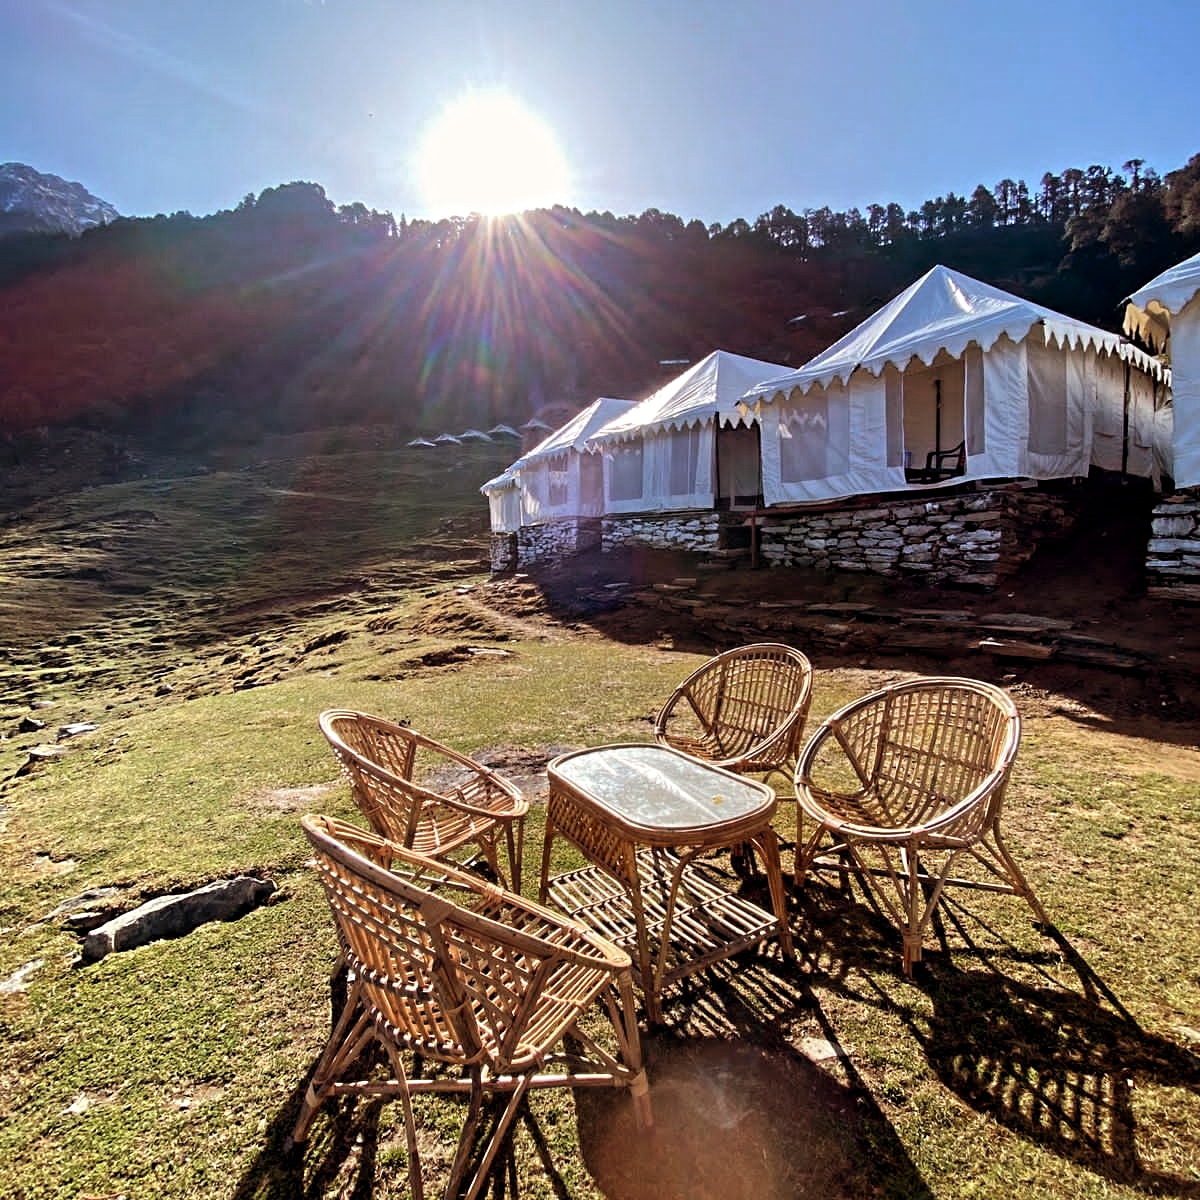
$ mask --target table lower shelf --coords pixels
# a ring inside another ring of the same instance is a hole
[[[642,849],[636,854],[646,939],[652,970],[660,974],[659,987],[666,986],[721,960],[782,933],[780,922],[773,914],[730,890],[701,865],[685,865],[670,917],[669,946],[662,947],[662,934],[667,921],[671,882],[679,867],[679,859],[669,851]],[[548,897],[562,910],[627,951],[633,959],[634,976],[644,991],[654,983],[643,978],[637,921],[629,893],[619,881],[598,867],[589,866],[549,879]],[[658,966],[665,952],[667,961]]]

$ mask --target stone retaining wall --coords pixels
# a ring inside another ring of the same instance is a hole
[[[600,521],[595,518],[570,518],[524,527],[515,533],[492,533],[490,548],[491,570],[493,574],[501,574],[534,566],[550,566],[557,565],[577,554],[597,549],[601,543]]]
[[[607,552],[626,547],[635,547],[703,553],[716,551],[719,546],[721,515],[715,511],[701,512],[626,516],[602,518],[602,550]]]
[[[1148,546],[1146,564],[1148,594],[1160,598],[1200,601],[1200,488],[1182,491],[1166,499],[1155,508],[1152,515],[1151,537]]]
[[[927,497],[881,497],[874,504],[761,514],[755,519],[760,564],[920,577],[925,581],[988,589],[1018,570],[1046,540],[1066,534],[1078,518],[1081,502],[1078,490],[1052,491],[1012,484],[984,491]],[[744,531],[746,518],[734,513],[703,512],[651,514],[558,521],[522,528],[518,535],[493,534],[492,565],[494,572],[556,565],[578,553],[599,547],[605,553],[633,546],[719,556],[732,531]]]
[[[926,581],[989,589],[1018,570],[1047,539],[1064,535],[1078,519],[1080,504],[1073,492],[1051,492],[1029,487],[1008,487],[991,490],[921,499],[891,497],[871,507],[759,517],[758,555],[767,564],[921,577]]]

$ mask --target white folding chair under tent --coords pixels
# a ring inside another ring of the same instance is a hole
[[[830,500],[848,496],[1000,478],[1054,479],[1086,476],[1097,451],[1097,413],[1103,412],[1099,455],[1132,473],[1154,477],[1157,409],[1165,403],[1166,374],[1158,362],[1117,336],[938,265],[868,319],[802,368],[756,384],[743,396],[742,408],[759,419],[762,435],[764,501],[769,505]],[[1112,412],[1125,413],[1128,389],[1143,410],[1127,436],[1122,422],[1115,459],[1105,439]]]
[[[1178,488],[1200,486],[1200,253],[1158,275],[1128,298],[1125,313],[1125,332],[1136,333],[1157,350],[1165,349],[1170,362],[1173,400],[1172,464],[1171,474]]]

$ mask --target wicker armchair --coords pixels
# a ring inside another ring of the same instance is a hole
[[[349,710],[329,710],[320,714],[318,725],[330,745],[352,790],[355,802],[378,834],[404,847],[436,858],[450,858],[464,846],[478,846],[495,876],[515,891],[520,891],[525,818],[529,805],[516,785],[481,764],[409,728],[380,718]],[[503,835],[509,868],[507,877],[501,871],[496,847]]]
[[[812,665],[803,653],[784,644],[760,643],[735,648],[712,657],[680,683],[656,717],[655,741],[737,773],[762,775],[767,779],[777,772],[791,779],[811,701]]]
[[[1050,926],[1048,917],[1005,845],[999,829],[1001,806],[1020,737],[1020,717],[1009,695],[994,686],[967,679],[932,677],[894,684],[851,703],[825,720],[804,748],[795,776],[798,805],[796,883],[814,868],[832,867],[852,872],[872,890],[902,932],[904,973],[921,959],[923,937],[946,886],[966,886],[1018,895],[1026,900],[1043,926]],[[973,867],[973,878],[951,872]],[[810,834],[803,832],[806,819],[815,826]]]
[[[366,830],[331,818],[311,815],[301,818],[336,923],[349,985],[348,996],[317,1065],[291,1138],[294,1146],[304,1142],[320,1105],[334,1095],[397,1097],[402,1102],[413,1200],[424,1198],[412,1096],[429,1092],[465,1096],[468,1104],[445,1196],[479,1196],[529,1088],[630,1087],[640,1124],[651,1124],[649,1100],[636,1019],[629,957],[595,933],[468,872],[406,850]],[[607,1048],[578,1022],[600,1000],[612,1026]],[[507,1097],[503,1111],[493,1125],[481,1121],[485,1097]],[[363,1053],[373,1044],[382,1048],[386,1063],[370,1068],[379,1057]]]

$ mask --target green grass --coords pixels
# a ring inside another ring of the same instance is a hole
[[[300,523],[261,506],[263,478],[205,478],[166,491],[103,489],[42,510],[23,527],[43,557],[6,558],[8,604],[38,605],[65,577],[83,525],[175,496],[134,559],[146,564],[137,594],[74,594],[59,621],[35,614],[12,639],[0,754],[0,982],[20,974],[24,987],[0,993],[0,1197],[263,1197],[407,1194],[407,1167],[396,1105],[329,1106],[299,1164],[279,1154],[328,1026],[333,930],[297,823],[301,810],[355,816],[314,720],[321,708],[346,705],[402,718],[469,752],[505,747],[531,755],[617,740],[648,740],[655,706],[700,658],[588,636],[539,639],[488,626],[457,590],[483,584],[477,542],[422,561],[410,556],[445,514],[432,499],[426,514],[387,507],[386,464],[339,461],[308,473],[374,478],[386,532],[329,516]],[[652,1142],[632,1126],[618,1096],[538,1094],[515,1142],[521,1196],[823,1196],[1096,1198],[1200,1195],[1200,991],[1198,754],[1049,719],[1029,720],[1005,812],[1009,842],[1063,936],[1045,938],[1014,899],[956,893],[915,981],[901,976],[898,939],[859,897],[818,881],[792,897],[799,964],[751,953],[684,983],[668,1002],[669,1029],[647,1036],[659,1133]],[[79,940],[54,909],[89,888],[118,885],[112,908],[244,871],[266,873],[280,885],[275,902],[244,917],[79,967]],[[432,1100],[421,1107],[425,1165],[435,1183],[453,1144],[455,1105]],[[68,719],[96,722],[59,760],[17,775],[31,747]],[[825,714],[856,693],[856,677],[819,672],[814,711]],[[525,891],[535,891],[543,821],[536,809],[528,826]],[[75,528],[67,550],[47,560],[46,551],[55,522]],[[507,652],[426,661],[463,644]],[[110,550],[105,588],[129,578]],[[161,524],[174,528],[178,552],[167,562]],[[32,712],[47,730],[18,733],[17,720]],[[791,837],[795,810],[786,804],[777,823]],[[55,677],[30,681],[36,662]],[[347,579],[383,581],[351,591]],[[10,524],[6,548],[24,544]],[[261,563],[274,538],[271,574]]]

